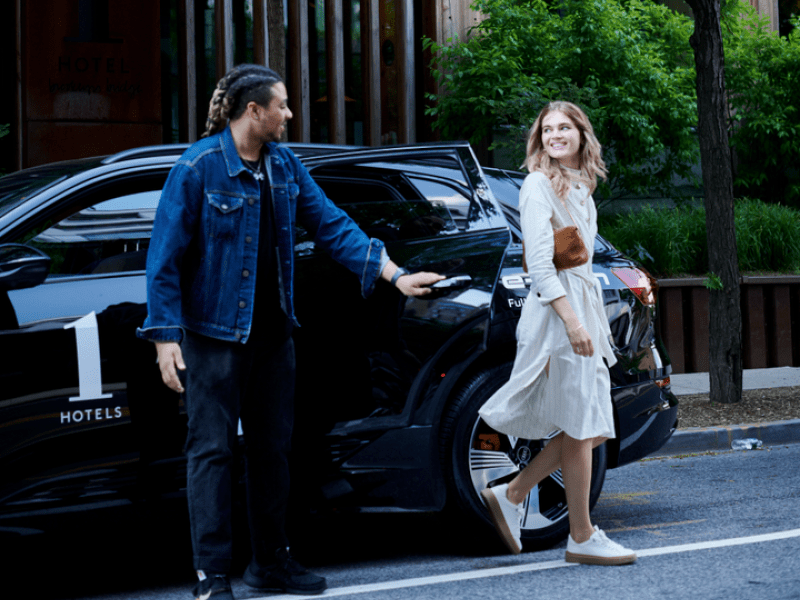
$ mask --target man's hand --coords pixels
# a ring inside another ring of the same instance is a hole
[[[394,283],[398,290],[406,296],[412,296],[417,297],[426,295],[431,293],[430,285],[431,285],[446,278],[436,273],[426,272],[419,272],[417,273],[401,275]],[[398,267],[391,259],[384,268],[381,277],[389,283],[397,272]]]
[[[433,291],[429,286],[444,279],[444,276],[430,272],[420,272],[401,276],[396,282],[396,286],[400,292],[407,296],[417,297],[427,295]]]
[[[178,376],[177,370],[185,370],[186,366],[183,360],[181,348],[179,344],[175,342],[156,342],[157,360],[161,373],[163,382],[172,390],[178,392],[183,392],[184,388]]]

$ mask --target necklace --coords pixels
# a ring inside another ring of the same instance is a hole
[[[241,158],[243,163],[253,175],[256,180],[260,181],[264,180],[265,176],[262,169],[263,161],[263,154],[260,154],[258,160],[254,162]]]

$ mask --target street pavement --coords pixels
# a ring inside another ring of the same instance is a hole
[[[662,456],[708,451],[729,450],[734,440],[751,438],[760,440],[765,445],[787,444],[800,442],[800,419],[782,421],[725,426],[689,428],[677,431],[663,448],[653,455]],[[743,389],[747,390],[776,388],[800,386],[800,368],[791,367],[764,369],[748,369],[743,371]],[[680,402],[680,397],[686,395],[709,393],[709,373],[690,373],[688,374],[672,374],[671,379],[671,389]]]
[[[746,450],[651,458],[607,472],[602,496],[591,514],[594,522],[616,541],[636,551],[640,559],[633,565],[612,568],[564,562],[565,541],[543,551],[509,555],[492,531],[452,514],[401,512],[340,512],[311,516],[293,536],[293,550],[303,563],[328,579],[330,589],[321,597],[348,600],[512,600],[529,597],[542,600],[798,600],[800,589],[800,469],[800,443]],[[10,567],[5,561],[4,598],[31,600],[187,600],[194,581],[186,517],[144,530],[134,523],[116,519],[100,522],[97,515],[86,514],[86,525],[76,522],[59,535],[29,536],[27,551],[16,550]],[[250,557],[245,535],[234,544],[233,589],[237,600],[290,600],[291,596],[266,593],[246,587],[240,577]]]

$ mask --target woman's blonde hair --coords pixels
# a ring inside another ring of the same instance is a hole
[[[571,176],[558,161],[550,157],[542,143],[542,121],[550,112],[559,111],[565,114],[579,130],[581,139],[579,152],[580,172],[578,180],[588,186],[591,194],[597,188],[597,177],[607,178],[606,167],[601,154],[601,146],[594,133],[593,128],[585,112],[574,103],[563,101],[554,101],[547,104],[540,112],[529,133],[527,144],[526,159],[522,166],[530,172],[539,171],[548,177],[554,190],[559,197],[565,199],[569,192]]]

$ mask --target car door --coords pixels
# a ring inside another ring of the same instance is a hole
[[[167,170],[127,177],[116,175],[68,189],[30,213],[30,219],[16,226],[14,241],[39,250],[53,260],[49,276],[39,285],[6,291],[0,341],[5,355],[0,376],[0,469],[3,473],[0,501],[7,513],[60,509],[78,504],[127,502],[141,493],[161,493],[176,483],[154,475],[155,464],[179,457],[182,438],[177,396],[160,384],[153,345],[134,336],[146,313],[144,271],[146,254],[155,211]]]
[[[350,435],[365,431],[377,432],[410,425],[418,403],[427,393],[424,373],[429,365],[470,323],[488,310],[499,264],[509,238],[508,229],[485,194],[477,165],[468,147],[423,148],[361,152],[350,156],[308,161],[312,177],[338,206],[344,209],[368,235],[384,241],[391,260],[411,271],[433,271],[446,276],[449,287],[422,298],[406,298],[385,281],[379,281],[370,298],[361,298],[359,280],[315,246],[312,236],[299,225],[296,247],[297,264],[296,307],[301,326],[295,333],[298,351],[298,438],[308,457],[308,440],[322,440],[326,433],[334,447],[318,449],[317,454],[331,451],[335,463],[337,453],[348,450],[336,447],[336,440],[357,445],[366,441],[346,441]],[[477,346],[483,341],[476,336],[466,344]]]

